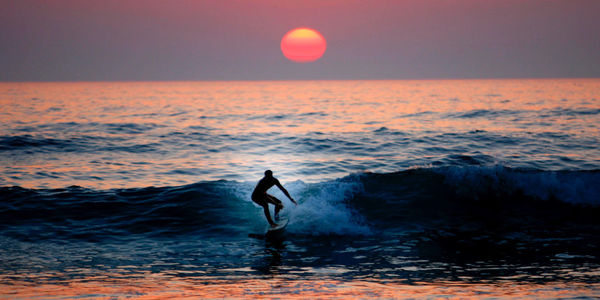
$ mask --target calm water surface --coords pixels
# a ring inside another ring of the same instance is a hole
[[[600,116],[600,81],[595,79],[558,80],[331,81],[273,82],[164,82],[140,83],[0,83],[0,152],[0,184],[39,188],[53,188],[74,185],[97,188],[163,186],[194,183],[203,180],[227,180],[252,181],[266,168],[273,168],[282,179],[314,182],[360,172],[392,172],[420,166],[477,165],[497,165],[548,170],[596,170],[600,164],[598,147]]]

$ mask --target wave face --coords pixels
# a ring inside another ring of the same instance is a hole
[[[512,232],[546,232],[550,230],[562,231],[567,229],[563,225],[569,223],[577,229],[577,224],[591,225],[597,228],[598,222],[595,217],[600,211],[600,175],[600,171],[559,171],[521,170],[497,166],[495,167],[447,167],[409,170],[395,173],[363,175],[359,177],[364,190],[352,200],[355,208],[368,220],[382,231],[425,230],[460,232],[466,231],[489,232],[496,234],[508,234]]]
[[[278,191],[270,190],[287,205],[282,213],[291,220],[287,231],[296,235],[374,235],[392,231],[475,227],[479,229],[524,230],[523,227],[542,229],[567,222],[597,224],[593,216],[598,214],[600,203],[600,171],[547,171],[514,169],[498,167],[457,167],[421,168],[392,173],[375,174],[371,173],[357,174],[334,180],[317,183],[292,182],[284,185],[300,204],[296,208]],[[136,236],[144,237],[197,236],[217,238],[237,237],[264,230],[267,225],[261,209],[249,200],[253,184],[221,180],[174,187],[95,190],[74,186],[61,189],[28,189],[17,187],[0,188],[0,231],[4,235],[23,240],[56,239],[96,241],[106,239],[120,239]]]

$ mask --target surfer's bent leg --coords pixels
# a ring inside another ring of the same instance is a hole
[[[275,219],[278,219],[278,215],[280,210],[284,207],[281,201],[275,197],[269,194],[266,194],[267,201],[275,205],[275,211],[274,216],[275,214]]]
[[[271,226],[276,226],[276,224],[271,218],[268,206],[268,197],[263,197],[256,195],[252,195],[252,200],[256,203],[263,207],[264,213],[267,219],[267,220]]]

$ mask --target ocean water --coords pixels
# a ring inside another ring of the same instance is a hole
[[[421,298],[444,297],[557,298],[600,298],[600,79],[325,81],[0,83],[0,299],[113,298],[159,299],[166,298]],[[285,202],[283,214],[291,220],[283,235],[274,239],[262,236],[267,226],[262,210],[249,199],[253,188],[265,169],[271,169],[299,203],[296,207],[274,188],[270,192]]]

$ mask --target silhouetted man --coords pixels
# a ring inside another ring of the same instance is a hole
[[[275,185],[295,204],[297,205],[297,202],[290,196],[288,192],[280,183],[278,179],[274,178],[271,170],[266,170],[264,174],[266,175],[259,181],[252,194],[252,200],[256,203],[263,207],[266,218],[269,223],[273,228],[276,224],[271,218],[268,206],[268,202],[275,205],[275,219],[278,219],[278,215],[279,211],[284,207],[281,201],[275,197],[267,193],[268,189]]]

